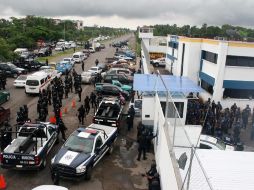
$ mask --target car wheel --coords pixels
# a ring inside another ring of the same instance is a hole
[[[13,73],[13,78],[17,78],[18,76],[19,75],[15,73],[14,75]]]
[[[91,166],[87,168],[85,179],[88,180],[90,180],[92,176],[92,166]]]
[[[157,67],[159,67],[159,64],[157,63],[154,65]]]
[[[110,146],[108,151],[107,154],[110,155],[113,153],[114,149],[114,143],[112,143],[111,146]]]
[[[7,101],[11,98],[9,97],[11,96],[7,95],[6,100]]]

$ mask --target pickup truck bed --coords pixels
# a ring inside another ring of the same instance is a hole
[[[102,101],[97,111],[94,116],[94,123],[100,124],[104,125],[117,127],[119,123],[121,114],[123,109],[122,106],[116,103],[109,102],[111,103],[104,102]]]

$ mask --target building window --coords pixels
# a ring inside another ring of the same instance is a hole
[[[226,65],[229,66],[235,66],[250,67],[254,67],[254,57],[248,57],[238,56],[234,56],[228,55],[226,61]]]
[[[217,59],[218,55],[214,53],[202,50],[202,59],[206,60],[213,63],[217,64]]]
[[[205,81],[201,79],[201,85],[200,85],[202,89],[206,90],[208,93],[213,94],[213,86],[211,85]]]
[[[224,92],[223,97],[224,99],[227,98],[244,99],[250,99],[254,98],[254,90],[244,89],[225,89]]]
[[[184,106],[184,102],[169,102],[168,105],[168,111],[167,118],[174,118],[179,116],[175,113],[175,110],[174,103],[176,107],[179,114],[180,118],[183,118]],[[165,117],[166,106],[166,102],[160,102],[161,104],[161,106]]]

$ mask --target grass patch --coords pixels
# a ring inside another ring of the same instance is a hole
[[[56,58],[60,56],[72,54],[70,53],[74,53],[73,50],[74,49],[67,49],[69,50],[65,50],[63,53],[63,51],[59,51],[55,54],[51,56],[43,57],[39,57],[35,59],[38,60],[40,62],[46,62],[46,60],[47,58],[49,62],[50,62]],[[81,48],[76,48],[76,51],[74,52],[77,52],[83,49],[84,48],[79,47]]]

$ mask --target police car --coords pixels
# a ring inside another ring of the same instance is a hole
[[[230,145],[228,145],[221,140],[217,138],[207,135],[200,135],[199,146],[200,149],[206,149],[221,150],[225,150],[234,151],[235,149],[235,147]]]
[[[92,171],[93,167],[100,161],[107,152],[112,154],[114,143],[117,137],[117,128],[103,125],[96,124],[92,124],[86,128],[79,128],[73,132],[59,151],[51,160],[51,174],[53,182],[54,180],[54,176],[58,176],[60,178],[65,178],[77,180],[80,179],[91,179]]]
[[[58,132],[57,134],[58,126],[51,124],[48,122],[41,122],[39,123],[26,123],[23,125],[15,132],[17,137],[6,147],[0,155],[0,164],[2,168],[9,169],[21,169],[25,170],[30,169],[41,169],[46,167],[46,162],[48,153],[49,153],[53,146],[58,140]]]

